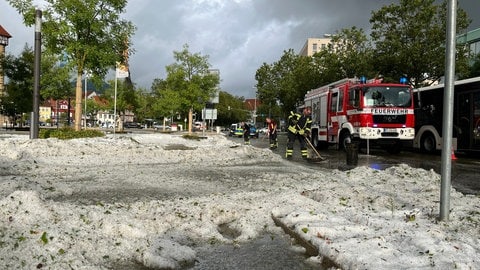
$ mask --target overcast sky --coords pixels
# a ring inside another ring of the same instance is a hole
[[[264,63],[271,64],[279,59],[285,50],[292,49],[298,53],[308,37],[319,37],[354,25],[368,32],[370,26],[369,21],[372,11],[397,0],[304,0],[298,1],[282,0],[130,0],[124,17],[136,24],[137,30],[133,38],[135,54],[130,57],[130,68],[132,79],[138,87],[149,89],[154,78],[165,78],[165,66],[174,63],[173,51],[181,51],[183,44],[188,44],[191,52],[209,56],[209,61],[213,68],[220,70],[221,80],[221,89],[234,95],[249,98],[254,98],[255,72]],[[24,26],[20,15],[3,0],[0,3],[0,23],[12,36],[6,51],[17,56],[27,42],[33,48],[34,38],[34,30]],[[470,29],[480,28],[480,0],[461,0],[459,5],[465,9],[473,20]]]

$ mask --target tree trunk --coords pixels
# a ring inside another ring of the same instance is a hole
[[[82,115],[82,93],[83,95],[82,88],[82,74],[80,71],[77,75],[76,88],[75,109],[74,114],[75,112],[75,124],[74,122],[75,131],[80,131],[81,129]]]
[[[190,134],[191,136],[192,132],[192,124],[193,116],[193,112],[192,108],[189,109],[188,118],[188,134]]]

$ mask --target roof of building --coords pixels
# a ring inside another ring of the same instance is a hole
[[[469,44],[477,41],[480,40],[480,28],[479,28],[472,30],[467,32],[467,33],[459,35],[457,35],[457,42],[465,43]]]
[[[260,105],[261,104],[259,99],[245,99],[245,103],[247,110],[253,111],[259,107]]]
[[[4,36],[5,37],[10,38],[12,37],[0,24],[0,36]]]

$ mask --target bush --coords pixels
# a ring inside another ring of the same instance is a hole
[[[195,134],[185,134],[181,136],[185,139],[194,140],[206,139],[208,137],[199,136]]]
[[[101,131],[95,130],[84,130],[76,131],[72,128],[66,127],[67,128],[55,129],[40,129],[39,134],[39,138],[45,139],[48,138],[68,139],[83,138],[102,137],[106,135]]]

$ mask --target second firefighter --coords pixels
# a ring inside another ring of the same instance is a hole
[[[311,125],[312,121],[310,116],[311,114],[311,107],[306,105],[303,109],[302,114],[291,112],[288,118],[288,124],[287,133],[288,139],[286,153],[286,158],[290,160],[293,156],[294,148],[294,143],[297,139],[300,144],[300,149],[302,158],[306,159],[308,156],[308,150],[306,146],[306,140],[310,135],[311,129]]]

